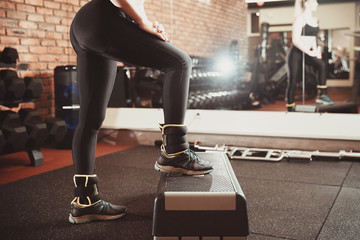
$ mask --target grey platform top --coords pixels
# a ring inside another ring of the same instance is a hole
[[[211,161],[214,165],[214,170],[209,174],[197,176],[173,175],[169,174],[166,179],[165,192],[234,192],[235,190],[227,168],[229,167],[225,163],[225,161],[229,161],[227,157],[224,153],[208,152],[201,152],[197,154],[204,160]]]

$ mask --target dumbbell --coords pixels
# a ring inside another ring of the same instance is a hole
[[[6,102],[12,102],[21,100],[23,97],[26,89],[24,81],[22,79],[18,78],[16,71],[10,70],[0,70],[0,81],[2,81],[5,87],[5,89],[4,93],[0,98],[1,99],[2,99]]]
[[[42,122],[39,112],[34,109],[20,109],[19,114],[20,118],[23,124],[26,128],[29,138],[27,142],[26,147],[29,149],[38,148],[42,146],[48,135],[48,131],[46,123]]]
[[[28,140],[28,135],[25,126],[22,125],[20,118],[18,113],[11,111],[0,111],[0,128],[2,131],[6,141],[4,145],[3,152],[6,153],[17,152],[25,149],[26,144]]]
[[[8,64],[16,64],[16,62],[19,56],[18,57],[18,53],[16,49],[8,47],[6,47],[0,54],[0,62]]]
[[[28,100],[33,100],[39,98],[43,90],[43,84],[41,79],[39,78],[25,77],[24,80],[25,85],[26,89],[23,97],[25,101]]]
[[[46,143],[53,145],[59,144],[64,138],[67,132],[67,129],[65,121],[57,118],[49,118],[51,119],[46,119],[45,122],[47,126],[48,132],[48,136],[46,140]]]

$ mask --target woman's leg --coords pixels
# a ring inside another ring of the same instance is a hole
[[[73,155],[75,171],[75,174],[93,174],[95,166],[95,159],[97,136],[100,128],[105,117],[106,108],[111,94],[115,79],[117,66],[115,61],[80,49],[77,53],[77,67],[79,96],[80,100],[79,119],[79,123],[76,129],[73,140]]]
[[[163,89],[163,102],[164,118],[165,124],[183,124],[187,107],[189,82],[192,66],[192,62],[189,56],[184,52],[173,45],[172,43],[166,42],[150,34],[139,29],[137,25],[123,18],[118,18],[114,25],[119,27],[118,32],[114,32],[111,38],[107,49],[104,55],[110,58],[136,65],[160,69],[165,73]]]
[[[286,104],[288,111],[293,111],[295,106],[294,99],[294,95],[298,76],[302,67],[302,53],[300,50],[293,46],[294,47],[291,47],[287,55],[287,63],[288,79],[288,83],[286,91],[286,100],[287,104]]]
[[[318,96],[316,100],[316,102],[324,105],[331,105],[335,103],[329,98],[327,94],[326,75],[326,67],[324,61],[315,57],[311,57],[307,56],[306,59],[306,63],[312,66],[316,69],[318,73],[318,77],[317,79],[318,83],[317,87],[318,91]]]
[[[79,123],[74,134],[72,151],[73,155],[75,174],[73,178],[75,189],[75,197],[71,205],[71,209],[69,219],[70,223],[82,223],[89,222],[93,220],[108,220],[120,218],[126,214],[126,208],[123,206],[110,204],[102,200],[102,196],[98,188],[98,179],[96,174],[94,174],[95,168],[95,157],[97,137],[98,131],[105,117],[105,113],[116,75],[116,62],[112,60],[82,48],[79,44],[76,38],[76,34],[71,26],[70,34],[70,38],[77,55],[77,81],[79,92],[80,105],[79,114]]]
[[[211,163],[200,159],[195,153],[191,152],[186,137],[187,127],[183,125],[187,106],[190,75],[192,66],[190,57],[184,52],[176,47],[171,42],[166,42],[153,35],[142,30],[134,23],[124,18],[114,17],[111,21],[115,26],[110,35],[108,45],[103,55],[110,58],[141,66],[156,68],[162,70],[165,74],[163,89],[163,101],[164,119],[165,123],[160,125],[163,137],[163,143],[160,154],[154,169],[165,172],[180,172],[191,175],[198,174],[205,174],[211,172],[213,168]]]

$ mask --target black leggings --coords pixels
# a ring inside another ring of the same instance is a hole
[[[286,92],[286,98],[287,104],[294,104],[294,94],[296,86],[299,76],[302,76],[302,66],[303,52],[294,46],[292,46],[287,54],[287,60],[288,80],[288,84]],[[314,67],[318,72],[318,84],[322,94],[326,94],[326,68],[325,64],[322,60],[315,57],[311,57],[305,54],[305,64],[308,64]]]
[[[190,57],[172,44],[164,41],[153,35],[142,30],[118,8],[108,0],[92,0],[80,9],[73,20],[70,31],[71,42],[77,54],[77,75],[80,103],[79,123],[74,135],[72,149],[75,170],[75,174],[93,174],[95,165],[95,153],[98,132],[104,120],[107,105],[113,88],[117,67],[117,61],[121,61],[126,63],[159,69],[165,73],[163,92],[163,107],[165,124],[183,124],[187,105],[190,73],[192,66]]]

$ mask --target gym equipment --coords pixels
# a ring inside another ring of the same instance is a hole
[[[24,95],[26,89],[24,81],[22,79],[18,78],[16,71],[10,70],[0,70],[0,81],[3,81],[5,86],[6,91],[5,92],[3,96],[0,96],[0,99],[3,99],[3,103],[6,104],[20,103]]]
[[[18,57],[18,53],[16,49],[9,47],[5,47],[1,53],[0,54],[0,67],[15,68],[16,66],[16,62],[19,56]]]
[[[20,118],[18,113],[10,111],[0,111],[0,128],[2,131],[4,135],[6,141],[3,148],[3,153],[7,154],[8,153],[20,151],[25,150],[25,147],[28,140],[28,135],[25,126],[22,125]]]
[[[39,151],[39,146],[41,138],[41,124],[35,124],[28,121],[26,124],[26,128],[22,123],[18,113],[10,111],[0,111],[0,148],[1,154],[7,154],[20,151],[26,151],[29,157],[31,162],[31,166],[39,166],[44,164],[43,156],[40,150]]]
[[[55,96],[55,116],[56,118],[64,120],[67,128],[66,135],[62,136],[63,140],[59,142],[56,141],[58,148],[67,149],[71,149],[73,136],[76,128],[78,124],[79,114],[79,95],[77,85],[77,67],[70,65],[68,66],[57,66],[54,70]]]
[[[338,113],[358,113],[358,108],[356,103],[352,102],[334,102],[334,104],[332,105],[295,105],[294,111],[297,112],[319,112]]]
[[[20,118],[23,124],[26,128],[29,138],[28,142],[26,143],[26,147],[29,149],[38,149],[43,144],[46,139],[48,135],[47,125],[41,121],[41,118],[39,112],[33,109],[20,109],[19,114]]]
[[[60,143],[64,138],[67,132],[67,128],[64,120],[56,118],[48,118],[50,119],[46,119],[45,122],[47,126],[48,132],[48,136],[46,140],[46,143],[51,145],[55,145]]]
[[[132,103],[131,97],[130,94],[131,93],[129,85],[129,79],[127,75],[128,69],[123,67],[118,67],[115,81],[112,92],[110,97],[109,102],[107,107],[111,108],[122,107],[130,107]]]
[[[343,150],[336,152],[305,151],[297,150],[288,150],[272,149],[250,148],[243,147],[237,146],[226,146],[225,144],[221,145],[209,146],[194,144],[194,149],[210,152],[219,152],[226,153],[230,159],[247,160],[254,160],[278,162],[284,159],[295,160],[304,160],[309,161],[327,158],[325,159],[333,158],[341,160],[360,160],[360,152],[347,152]]]
[[[209,174],[197,176],[185,176],[177,174],[170,174],[162,173],[158,187],[157,195],[154,204],[153,225],[152,232],[155,240],[204,239],[245,239],[249,233],[247,212],[246,199],[238,182],[226,154],[213,152],[200,152],[198,156],[214,163],[214,171]]]
[[[229,59],[232,61],[236,68],[232,74],[228,75],[215,68],[215,59],[211,59],[193,56],[191,57],[193,64],[190,80],[188,104],[188,109],[244,109],[250,101],[250,91],[246,85],[242,74],[240,74],[240,68],[238,62],[239,59],[237,45],[237,41],[232,41],[230,45]],[[132,68],[130,67],[125,67],[127,74],[129,85],[125,79],[124,88],[128,89],[128,94],[126,97],[126,103],[128,107],[130,103],[136,107],[151,107],[158,108],[162,107],[162,90],[164,74],[158,70],[149,68],[141,67]],[[109,108],[117,105],[112,103],[110,98]]]
[[[41,79],[39,78],[26,77],[25,76],[24,81],[26,88],[24,95],[24,101],[31,101],[41,97],[40,96],[43,90],[43,84]]]

